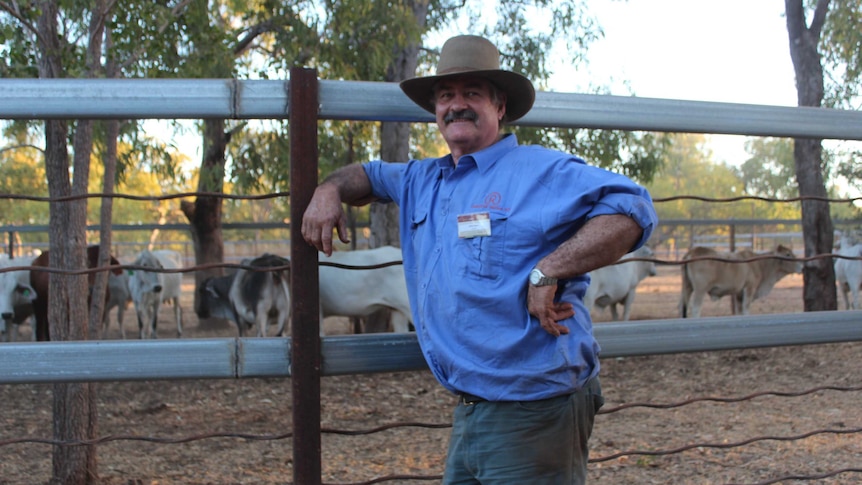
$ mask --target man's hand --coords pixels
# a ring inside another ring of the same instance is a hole
[[[566,326],[560,325],[558,322],[574,315],[574,308],[571,303],[563,302],[554,302],[554,297],[557,289],[557,285],[543,286],[534,286],[528,284],[528,293],[527,297],[529,313],[538,319],[543,329],[553,336],[558,337],[563,334],[568,334],[569,330]]]
[[[337,230],[339,240],[345,243],[349,242],[347,226],[347,219],[343,209],[342,203],[337,186],[325,183],[318,186],[303,216],[301,230],[304,240],[329,256],[332,254],[333,230]]]

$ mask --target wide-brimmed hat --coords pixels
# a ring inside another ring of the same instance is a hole
[[[445,78],[467,75],[484,78],[506,93],[506,118],[511,121],[521,118],[531,109],[535,99],[535,90],[530,80],[520,74],[500,69],[500,55],[498,49],[489,41],[482,37],[471,35],[463,35],[449,38],[442,47],[435,76],[417,77],[402,81],[400,85],[403,92],[413,101],[428,112],[435,113],[435,107],[433,99],[433,87],[435,83]]]

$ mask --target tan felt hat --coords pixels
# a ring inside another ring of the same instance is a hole
[[[485,78],[507,94],[506,117],[510,122],[522,117],[532,108],[535,98],[535,90],[530,80],[522,75],[509,71],[500,69],[499,51],[492,43],[483,37],[471,35],[462,35],[447,39],[442,48],[435,76],[417,77],[402,81],[400,85],[403,92],[413,101],[428,112],[435,113],[433,97],[433,87],[436,82],[445,78],[467,75]]]

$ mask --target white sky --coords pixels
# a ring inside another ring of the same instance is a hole
[[[585,69],[564,69],[556,73],[551,85],[559,92],[582,92],[592,85],[608,85],[614,95],[635,95],[642,97],[787,106],[796,106],[796,93],[782,0],[590,0],[588,7],[604,30],[606,37],[592,45],[589,53],[590,65]],[[744,136],[707,135],[716,161],[738,165],[745,161]]]
[[[591,86],[609,86],[611,94],[658,98],[787,106],[797,106],[793,69],[789,53],[783,0],[590,0],[588,7],[604,30],[605,36],[590,47],[588,66],[558,68],[551,80],[552,90],[562,92],[592,92]],[[706,135],[716,161],[739,166],[747,157],[743,146],[746,136]],[[189,155],[196,162],[200,154],[197,146]]]

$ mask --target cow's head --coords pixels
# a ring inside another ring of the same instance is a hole
[[[15,308],[26,305],[31,305],[36,298],[38,296],[32,286],[18,279],[17,275],[13,272],[0,273],[0,319],[11,322],[14,318]]]
[[[796,255],[789,247],[779,244],[774,251],[775,255],[781,257],[781,267],[784,272],[789,274],[792,273],[801,273],[803,269],[803,262],[797,259]]]

